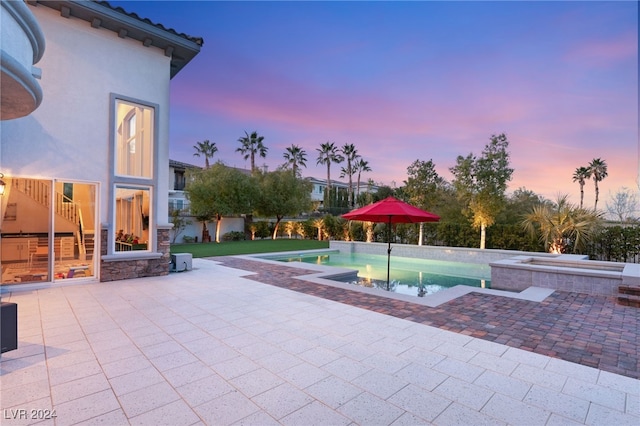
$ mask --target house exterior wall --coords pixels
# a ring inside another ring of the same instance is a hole
[[[46,51],[38,65],[43,70],[40,82],[43,92],[43,99],[40,107],[28,116],[2,122],[0,153],[2,172],[6,175],[36,179],[58,179],[96,183],[99,190],[97,197],[98,226],[102,237],[98,242],[102,256],[99,263],[101,281],[168,273],[169,253],[168,189],[169,105],[170,59],[161,49],[143,46],[140,41],[120,37],[114,32],[101,27],[93,28],[90,23],[72,16],[68,18],[61,17],[59,11],[41,5],[29,6],[41,28],[47,42]],[[154,175],[156,187],[153,192],[153,246],[150,253],[135,255],[107,255],[107,247],[116,232],[113,228],[111,210],[112,206],[113,186],[110,180],[112,169],[110,158],[113,141],[113,94],[156,106],[155,116]]]
[[[40,25],[47,41],[47,50],[39,64],[43,71],[41,81],[44,97],[41,106],[28,117],[4,122],[2,139],[13,143],[2,143],[2,166],[5,174],[47,178],[70,179],[101,182],[100,207],[100,220],[106,222],[108,215],[109,174],[111,169],[109,162],[110,136],[111,93],[122,95],[158,104],[157,119],[158,123],[157,146],[158,164],[168,164],[169,82],[169,59],[157,49],[147,48],[134,40],[118,38],[113,32],[100,28],[92,28],[87,22],[73,18],[62,18],[55,10],[42,6],[30,7]],[[167,190],[160,190],[168,180],[167,167],[158,167],[157,213],[161,223],[166,223],[167,211]]]

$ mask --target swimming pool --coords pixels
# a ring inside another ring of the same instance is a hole
[[[489,264],[475,264],[426,259],[405,258],[392,256],[390,270],[390,290],[398,293],[416,296],[422,296],[440,291],[458,285],[464,285],[485,288],[490,288],[491,270]],[[386,290],[387,262],[387,256],[356,253],[351,254],[338,252],[333,253],[304,253],[279,257],[270,259],[286,262],[300,262],[354,269],[358,270],[358,281],[342,281],[363,286],[380,288]]]

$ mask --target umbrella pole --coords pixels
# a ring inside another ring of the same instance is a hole
[[[390,289],[390,264],[391,244],[391,216],[389,216],[389,220],[388,239],[388,247],[387,254],[388,252],[387,272],[387,291],[391,290]]]

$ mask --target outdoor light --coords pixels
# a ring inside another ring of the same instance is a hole
[[[0,173],[0,196],[2,196],[4,194],[5,190],[5,183],[2,179],[4,176],[4,174]]]

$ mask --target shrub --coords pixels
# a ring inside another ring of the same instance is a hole
[[[272,230],[270,230],[269,222],[265,221],[259,221],[254,223],[256,229],[255,234],[256,239],[257,238],[262,238],[260,239],[266,238],[272,235]]]
[[[240,241],[245,240],[245,234],[244,232],[236,231],[233,231],[226,233],[222,236],[222,240],[225,241]]]
[[[591,259],[622,262],[636,263],[640,262],[640,225],[626,226],[618,226],[603,227],[593,236],[586,253]]]

